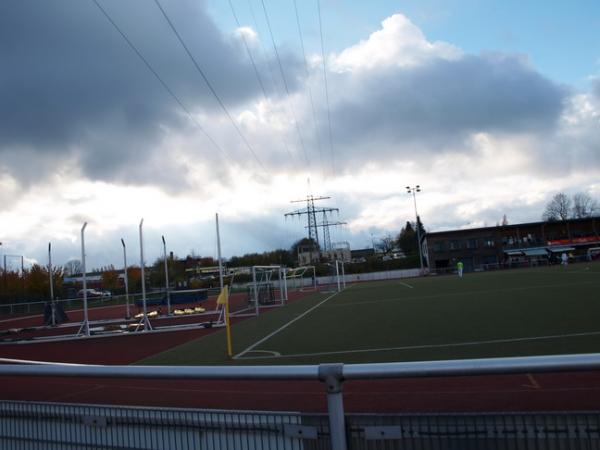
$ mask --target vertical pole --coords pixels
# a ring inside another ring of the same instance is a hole
[[[254,291],[255,311],[255,312],[257,316],[259,315],[258,296],[258,291],[256,279],[256,268],[254,265],[252,268],[253,292]]]
[[[326,385],[331,447],[332,450],[347,450],[345,419],[342,390],[343,376],[343,364],[338,363],[336,364],[323,364],[319,365],[319,379]]]
[[[124,283],[125,287],[126,305],[126,319],[130,319],[131,315],[130,310],[129,296],[128,279],[127,261],[126,250],[126,246],[123,238],[121,238],[122,245],[123,249],[124,267]]]
[[[220,288],[222,291],[224,286],[223,275],[222,259],[221,252],[220,233],[219,226],[219,222],[218,213],[215,214],[216,224],[217,247],[218,255],[219,277]]]
[[[147,315],[147,303],[146,299],[145,276],[144,248],[143,245],[143,223],[144,219],[142,218],[139,225],[140,254],[141,277],[142,287],[143,318],[142,320],[144,324],[144,330],[149,329],[149,321]]]
[[[51,242],[48,245],[48,268],[49,278],[50,296],[51,318],[51,325],[54,326],[56,325],[55,304],[53,286],[53,275],[52,271],[51,250]]]
[[[420,223],[420,222],[417,210],[416,197],[416,192],[414,187],[412,190],[416,219],[417,236],[418,242],[418,248],[419,260],[420,264],[421,276],[423,273],[423,262],[421,246]]]
[[[341,291],[340,280],[339,266],[339,262],[337,259],[335,262],[336,273],[337,285],[337,291],[339,292]]]
[[[84,321],[80,330],[80,333],[83,329],[83,333],[87,336],[91,336],[90,335],[88,316],[87,288],[86,269],[85,241],[85,230],[87,226],[87,222],[85,222],[81,230],[81,246],[82,268],[83,297],[84,309]]]
[[[21,255],[21,279],[22,293],[22,297],[25,302],[26,296],[25,283],[24,264],[24,257],[25,256]]]
[[[342,285],[345,290],[346,287],[345,268],[345,265],[343,260],[341,261],[342,275]]]
[[[168,264],[167,259],[166,244],[165,240],[164,235],[162,236],[163,248],[164,261],[165,279],[165,289],[167,301],[167,315],[170,315],[171,313],[170,294],[169,287]]]

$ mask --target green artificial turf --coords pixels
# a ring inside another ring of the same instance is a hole
[[[199,365],[204,364],[308,364],[328,362],[362,363],[369,362],[404,361],[573,353],[600,352],[600,263],[557,267],[466,274],[462,279],[455,276],[437,276],[356,284],[335,295],[308,314],[278,332],[239,359],[230,362],[225,353],[225,334],[223,330],[143,360],[139,364]],[[300,300],[237,324],[232,328],[234,353],[238,354],[256,342],[285,325],[332,294],[314,294]],[[276,351],[281,357],[273,357]]]

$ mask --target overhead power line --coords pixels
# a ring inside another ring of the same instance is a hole
[[[248,141],[239,128],[225,105],[217,93],[201,68],[185,43],[174,25],[158,0],[154,0],[157,6],[173,32],[200,75],[224,112],[249,151],[253,156],[257,163],[266,174],[267,172],[260,159]]]
[[[310,77],[306,55],[303,36],[301,28],[296,0],[293,0],[295,14],[296,20],[301,46],[304,63],[306,77],[307,79],[307,86],[313,119],[314,126],[317,145],[321,166],[323,169],[322,149],[318,129],[315,109],[312,92],[309,82]]]
[[[266,92],[265,87],[258,70],[253,56],[249,46],[243,33],[241,33],[241,36],[245,49],[253,67],[256,79],[262,91],[265,102],[268,103],[267,93]],[[238,27],[241,28],[241,25],[234,8],[232,1],[228,0],[229,5],[233,16]],[[290,157],[293,163],[297,165],[296,159],[295,159],[283,137],[282,138],[282,143],[286,151]]]
[[[122,30],[103,7],[99,3],[97,0],[92,0],[97,7],[128,45],[130,48],[139,58],[167,92],[175,101],[195,125],[207,138],[211,143],[228,161],[233,162],[233,161],[229,156],[207,132],[194,117],[188,109],[162,78],[148,61]]]
[[[331,122],[330,107],[328,87],[327,73],[326,68],[326,62],[323,37],[322,24],[321,9],[320,4],[320,0],[317,0],[318,17],[319,21],[319,26],[321,49],[323,64],[324,85],[325,89],[327,111],[328,127],[329,142],[330,146],[332,169],[332,173],[335,174],[335,162]]]
[[[264,0],[261,0],[261,2],[267,25],[274,50],[282,79],[286,93],[288,101],[290,105],[299,139],[305,158],[307,164],[310,168],[310,162],[299,127],[298,122],[293,105],[291,101],[291,97],[281,61],[272,30],[266,7]]]

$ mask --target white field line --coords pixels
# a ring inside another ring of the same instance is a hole
[[[241,359],[265,359],[322,356],[342,354],[348,354],[393,351],[438,348],[463,347],[504,343],[521,342],[576,337],[600,335],[600,331],[594,331],[592,332],[587,332],[564,334],[542,336],[513,338],[486,340],[478,341],[462,342],[443,344],[429,344],[410,346],[391,347],[366,349],[334,351],[296,354],[283,354],[279,356],[267,356],[245,357]]]
[[[403,281],[398,281],[398,283],[402,285],[411,289],[414,289],[414,286],[412,286],[407,283],[401,282]]]
[[[303,313],[288,322],[279,328],[263,338],[251,345],[241,352],[233,356],[233,359],[238,359],[247,353],[251,351],[256,347],[266,341],[286,328],[295,322],[299,320],[332,298],[336,296],[340,292],[335,292],[335,293],[327,297],[323,300],[314,306],[310,308]]]
[[[579,281],[581,282],[576,282],[556,284],[538,285],[532,286],[501,288],[482,290],[453,292],[428,295],[424,296],[398,297],[367,301],[346,302],[338,304],[327,306],[329,308],[352,307],[357,305],[401,301],[430,299],[457,296],[478,295],[491,293],[520,291],[543,288],[550,288],[576,286],[591,284],[599,284],[600,281]]]

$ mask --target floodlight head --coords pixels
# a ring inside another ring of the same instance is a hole
[[[406,189],[409,190],[410,190],[410,186],[406,186]]]

